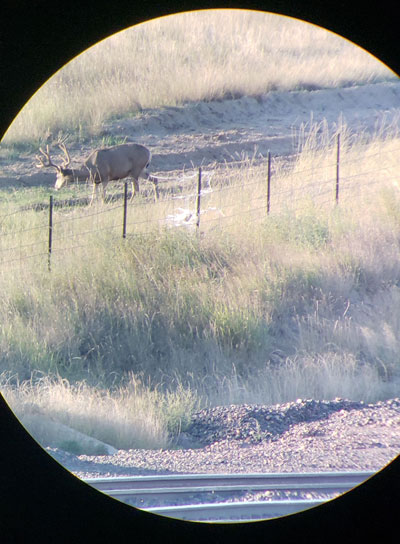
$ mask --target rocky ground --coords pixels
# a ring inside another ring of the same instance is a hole
[[[200,411],[196,413],[190,426],[181,436],[172,450],[120,450],[116,454],[107,456],[77,456],[56,450],[48,450],[52,455],[71,471],[82,478],[108,476],[167,473],[220,473],[281,472],[348,471],[375,471],[380,469],[400,454],[400,398],[369,404],[341,399],[327,401],[301,400],[273,406],[251,405],[224,406]]]

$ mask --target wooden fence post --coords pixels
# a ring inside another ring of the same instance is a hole
[[[337,136],[337,151],[336,172],[336,183],[335,202],[337,206],[339,202],[339,186],[340,166],[340,132]]]
[[[197,229],[199,228],[200,224],[201,202],[201,194],[202,178],[201,180],[202,174],[201,167],[199,167],[198,180],[197,194],[196,203],[196,217],[197,215],[196,225]]]
[[[124,196],[123,215],[123,231],[122,236],[124,240],[126,237],[127,214],[127,203],[128,185],[126,181],[124,184]]]
[[[271,181],[271,153],[272,152],[268,151],[268,165],[267,184],[267,215],[269,215],[270,211],[270,201]]]
[[[48,242],[48,271],[51,271],[51,264],[52,242],[53,220],[53,197],[54,196],[50,195],[49,208],[49,221]]]

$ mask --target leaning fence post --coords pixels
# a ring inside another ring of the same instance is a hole
[[[49,208],[49,221],[48,242],[48,270],[51,271],[51,264],[52,242],[53,220],[53,197],[54,196],[50,195]]]
[[[337,150],[336,171],[336,187],[335,200],[336,206],[339,202],[339,185],[340,165],[340,134],[338,134],[337,137]]]
[[[270,201],[271,181],[271,154],[269,150],[268,152],[268,165],[267,184],[267,215],[269,215],[270,211]]]
[[[199,228],[200,224],[201,203],[201,182],[202,182],[201,178],[202,170],[201,172],[201,167],[199,167],[198,180],[197,194],[196,203],[196,214],[197,218],[196,223],[196,227]]]
[[[126,236],[127,214],[127,203],[128,185],[126,181],[124,184],[124,196],[123,215],[123,231],[122,236],[125,240]]]

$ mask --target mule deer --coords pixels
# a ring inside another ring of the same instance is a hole
[[[151,153],[146,147],[133,143],[122,144],[107,148],[100,148],[92,152],[79,168],[69,168],[71,159],[64,142],[58,142],[58,147],[64,152],[65,158],[61,166],[52,162],[48,145],[45,152],[42,148],[38,148],[42,156],[36,155],[39,162],[36,167],[53,167],[58,171],[55,186],[56,191],[71,182],[86,181],[93,183],[93,191],[90,203],[92,205],[95,195],[97,196],[99,186],[102,185],[102,198],[104,203],[107,185],[111,181],[120,180],[128,177],[132,177],[132,199],[139,190],[139,176],[147,179],[154,184],[155,199],[158,199],[158,179],[150,175],[147,170],[151,160]]]

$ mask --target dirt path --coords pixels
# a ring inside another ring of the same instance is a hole
[[[277,156],[287,155],[296,152],[293,132],[305,123],[327,121],[333,131],[341,116],[352,131],[372,134],[384,120],[388,123],[398,122],[400,110],[400,82],[391,82],[341,89],[291,92],[271,92],[261,99],[247,98],[219,102],[191,104],[181,108],[166,108],[162,110],[144,112],[138,118],[121,121],[104,129],[114,135],[121,135],[141,141],[153,150],[153,169],[166,171],[211,163],[242,159],[243,155],[266,155],[268,151]]]
[[[371,135],[384,123],[398,125],[400,110],[400,82],[396,81],[346,88],[309,91],[281,92],[271,92],[259,99],[245,97],[240,99],[206,103],[189,104],[185,106],[142,111],[137,117],[118,120],[104,126],[102,136],[123,138],[149,146],[153,153],[152,170],[165,173],[225,161],[239,160],[247,156],[265,156],[269,150],[275,156],[289,155],[296,152],[293,134],[305,123],[326,121],[333,132],[341,117],[353,132]],[[55,174],[51,172],[37,172],[34,154],[22,155],[15,163],[0,165],[0,187],[15,186],[50,185],[54,182]],[[71,154],[75,160],[85,157],[92,149],[87,146],[71,146]]]

